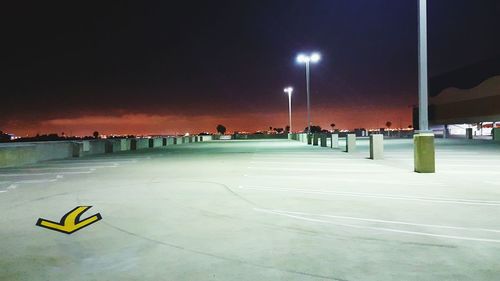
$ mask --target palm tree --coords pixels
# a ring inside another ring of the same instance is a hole
[[[390,129],[391,125],[392,127],[392,122],[391,121],[387,121],[385,124],[388,129]],[[388,136],[390,136],[390,131],[388,131]]]
[[[226,131],[226,127],[222,125],[219,124],[216,128],[217,132],[223,135],[224,135]]]

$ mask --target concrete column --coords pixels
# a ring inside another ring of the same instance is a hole
[[[195,142],[199,142],[199,137],[197,136],[195,136]]]
[[[114,147],[113,143],[117,140],[106,140],[105,143],[105,153],[113,153],[114,151],[113,149]]]
[[[320,137],[320,143],[321,147],[327,147],[327,138],[326,134],[321,134]]]
[[[148,139],[148,147],[150,148],[154,148],[154,139],[150,138],[152,139]]]
[[[128,139],[120,139],[120,151],[126,151],[130,150],[130,140]]]
[[[356,135],[354,134],[347,134],[346,139],[346,152],[351,153],[356,151]]]
[[[83,152],[89,152],[90,150],[90,141],[86,141],[86,140],[82,142]]]
[[[310,145],[312,144],[312,138],[313,140],[312,134],[307,134],[307,144]]]
[[[339,135],[337,134],[331,134],[331,148],[334,149],[338,149],[339,147]]]
[[[312,135],[313,139],[313,146],[318,146],[319,134],[315,133]]]
[[[420,133],[414,135],[414,160],[415,172],[422,173],[435,173],[435,156],[434,133]]]
[[[83,143],[81,142],[73,142],[72,145],[72,157],[76,157],[75,158],[83,156]]]
[[[384,139],[382,134],[374,134],[370,135],[370,159],[374,160],[383,159],[383,154],[384,148],[383,141]]]
[[[473,129],[471,128],[466,128],[466,139],[473,139]]]
[[[444,125],[444,127],[443,138],[445,139],[449,137],[449,130],[448,125]]]

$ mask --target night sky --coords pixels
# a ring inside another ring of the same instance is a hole
[[[17,3],[2,4],[2,37],[0,129],[20,135],[42,133],[59,133],[89,135],[95,130],[105,134],[155,134],[214,131],[217,124],[225,124],[228,130],[251,131],[287,126],[287,98],[282,89],[290,84],[296,88],[293,98],[295,130],[306,126],[304,67],[295,63],[295,57],[299,51],[318,51],[322,53],[322,61],[312,67],[312,122],[326,128],[333,122],[340,128],[383,127],[386,121],[392,121],[395,127],[411,125],[411,106],[417,101],[417,0],[225,0],[201,1],[10,1]],[[442,74],[472,63],[500,56],[500,2],[496,0],[430,0],[429,5],[429,35],[430,77]]]

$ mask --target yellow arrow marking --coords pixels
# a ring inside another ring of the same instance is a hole
[[[79,206],[64,215],[61,219],[59,223],[39,218],[36,224],[38,226],[65,233],[69,234],[73,233],[102,219],[101,215],[98,213],[84,220],[80,220],[80,216],[85,212],[93,206]]]

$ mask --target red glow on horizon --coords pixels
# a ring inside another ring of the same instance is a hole
[[[272,127],[286,128],[288,121],[288,111],[277,113],[244,113],[220,116],[214,115],[185,116],[169,115],[129,114],[114,116],[85,115],[80,117],[45,120],[35,123],[16,124],[12,126],[7,126],[4,130],[19,136],[53,133],[64,133],[69,136],[90,136],[95,130],[102,134],[133,135],[159,135],[210,132],[215,132],[215,128],[218,124],[222,124],[227,128],[228,132],[239,131],[253,132],[258,131],[265,131]],[[337,129],[372,128],[384,128],[387,121],[391,121],[394,128],[406,128],[411,122],[411,110],[407,108],[364,108],[360,107],[356,109],[351,108],[331,109],[327,108],[317,109],[312,113],[312,120],[314,125],[319,125],[325,129],[331,129],[330,124],[335,123]],[[302,131],[306,126],[306,111],[296,110],[293,114],[292,127],[294,131]]]

